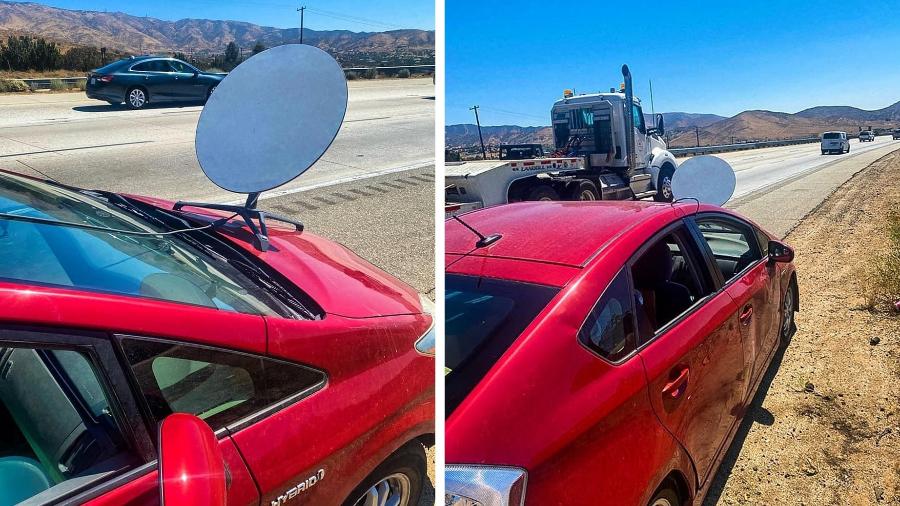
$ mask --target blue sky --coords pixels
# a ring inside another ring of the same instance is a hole
[[[650,112],[648,81],[652,79],[656,111],[702,112],[730,116],[751,108],[793,112],[817,105],[849,105],[866,109],[879,109],[900,100],[900,2],[869,0],[863,2],[795,1],[680,2],[580,2],[570,3],[524,0],[499,7],[495,1],[446,0],[446,124],[475,123],[470,105],[479,104],[482,124],[549,125],[549,108],[566,87],[581,92],[607,91],[622,82],[620,66],[627,62],[635,79],[635,92]],[[624,17],[623,5],[638,5],[631,18]]]
[[[380,0],[376,2],[365,0],[298,0],[294,2],[282,0],[185,0],[179,1],[139,0],[41,0],[36,2],[60,8],[103,11],[118,11],[137,16],[147,16],[167,20],[176,20],[186,18],[222,19],[244,21],[266,26],[285,28],[296,28],[299,24],[299,15],[295,9],[301,5],[308,6],[305,16],[305,27],[312,29],[346,29],[354,31],[382,31],[401,28],[414,28],[434,30],[434,0]]]

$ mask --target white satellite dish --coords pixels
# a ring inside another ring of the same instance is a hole
[[[672,179],[672,190],[675,200],[696,200],[702,203],[720,206],[727,202],[733,195],[736,184],[735,170],[724,160],[714,156],[704,155],[691,158],[678,166]]]
[[[346,112],[348,93],[344,71],[328,53],[310,45],[288,44],[271,48],[253,56],[238,66],[220,82],[202,110],[195,134],[195,148],[198,161],[207,178],[225,190],[249,194],[245,206],[180,202],[175,205],[176,210],[185,206],[202,207],[233,212],[241,216],[256,237],[259,250],[269,249],[265,217],[293,224],[300,231],[303,227],[301,223],[270,213],[255,209],[260,193],[287,183],[305,172],[326,152],[339,131]],[[258,230],[252,218],[259,220]]]
[[[198,160],[204,172],[211,181],[227,190],[240,193],[263,192],[287,183],[307,170],[324,154],[338,133],[346,111],[348,94],[345,75],[339,64],[327,53],[311,45],[290,44],[274,47],[251,57],[233,70],[217,87],[202,111],[196,130],[195,147]]]

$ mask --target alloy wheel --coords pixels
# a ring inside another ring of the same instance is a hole
[[[583,190],[579,195],[579,200],[584,201],[592,201],[596,200],[595,196],[593,192],[589,190]]]
[[[783,320],[781,332],[783,337],[787,337],[792,329],[794,314],[794,304],[793,287],[791,286],[785,294],[783,304]]]
[[[140,108],[144,106],[146,102],[146,97],[144,91],[138,88],[134,88],[129,94],[129,102],[132,107],[136,108]]]
[[[667,200],[671,200],[673,196],[672,190],[672,186],[671,177],[667,175],[663,177],[660,191],[661,191],[663,197]]]
[[[356,501],[355,506],[410,506],[409,501],[411,493],[411,482],[408,476],[402,473],[395,473],[381,480],[374,485],[361,497]]]
[[[666,498],[657,498],[652,504],[651,506],[673,506],[671,502]]]

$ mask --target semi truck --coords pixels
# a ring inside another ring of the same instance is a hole
[[[655,115],[655,125],[647,126],[639,98],[633,96],[631,73],[626,65],[622,66],[624,82],[619,92],[612,88],[609,93],[584,94],[576,95],[568,89],[551,107],[551,116],[554,151],[547,156],[516,160],[484,160],[447,163],[445,173],[445,210],[447,217],[473,209],[524,200],[615,200],[653,198],[658,201],[672,201],[671,181],[677,166],[676,158],[668,151],[663,138],[665,130],[662,114]]]

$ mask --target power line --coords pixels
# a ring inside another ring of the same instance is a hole
[[[344,21],[347,21],[363,25],[401,29],[406,28],[399,25],[379,21],[366,18],[357,17],[315,8],[307,8],[311,11],[323,16]]]

